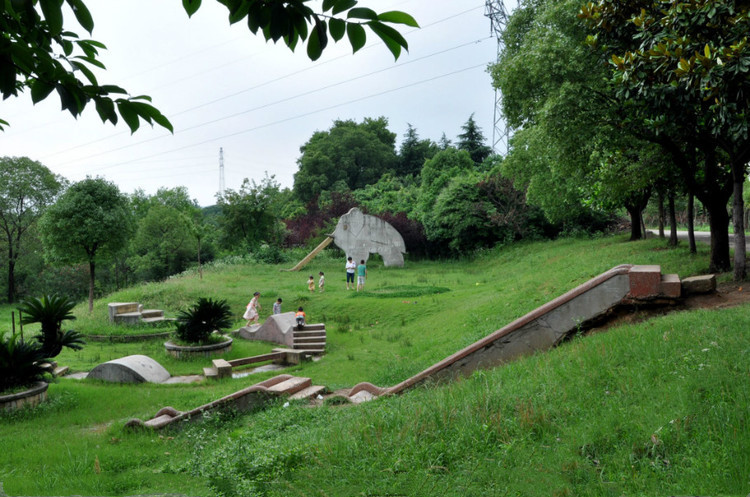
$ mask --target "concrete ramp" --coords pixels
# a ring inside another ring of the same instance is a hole
[[[141,355],[132,355],[103,363],[98,365],[88,374],[87,378],[98,379],[111,382],[124,383],[141,383],[145,382],[156,383],[162,383],[166,381],[170,378],[170,374],[166,369],[153,359],[147,356]]]
[[[471,374],[476,369],[493,367],[522,356],[549,349],[577,330],[584,324],[602,316],[621,305],[640,303],[664,303],[677,300],[681,294],[681,283],[678,275],[662,275],[660,266],[644,266],[622,265],[609,270],[527,314],[469,346],[455,353],[418,374],[390,388],[378,387],[369,383],[359,383],[347,395],[353,402],[360,398],[399,393],[426,380],[443,380]]]
[[[245,339],[266,341],[285,345],[291,348],[294,344],[294,340],[293,331],[296,324],[295,315],[293,311],[269,316],[260,326],[243,327],[239,329],[239,336]]]

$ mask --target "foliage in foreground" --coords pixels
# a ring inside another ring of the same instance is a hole
[[[217,495],[303,496],[319,492],[328,496],[397,494],[410,495],[601,495],[746,494],[750,488],[746,467],[750,467],[748,416],[750,405],[747,358],[750,353],[747,307],[675,314],[635,326],[618,327],[605,334],[576,339],[556,350],[489,371],[477,371],[470,379],[443,386],[429,387],[355,408],[327,408],[279,407],[233,424],[230,432],[212,433],[184,470],[207,477]]]
[[[47,371],[43,363],[48,359],[39,343],[19,340],[20,334],[14,333],[4,339],[0,338],[0,393],[20,387],[24,387],[42,379]]]

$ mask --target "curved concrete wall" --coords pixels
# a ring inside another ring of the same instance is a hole
[[[431,378],[440,380],[468,374],[479,368],[490,368],[518,357],[553,347],[582,324],[603,314],[625,301],[657,297],[662,293],[660,268],[653,266],[620,265],[592,279],[441,361],[418,374],[388,389],[376,389],[384,393],[395,394]],[[656,283],[645,288],[642,284],[642,277],[646,268],[649,279],[654,280],[653,271],[657,272]],[[372,390],[363,384],[361,389]],[[358,384],[352,391],[357,391]]]
[[[166,369],[153,359],[147,356],[141,355],[132,355],[103,363],[98,365],[88,374],[87,378],[93,378],[111,382],[128,383],[140,383],[144,382],[161,383],[170,378],[170,374]]]

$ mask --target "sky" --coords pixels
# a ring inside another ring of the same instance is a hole
[[[347,39],[327,47],[319,61],[311,62],[302,46],[292,53],[282,42],[276,45],[252,34],[244,23],[229,26],[226,9],[215,1],[204,2],[193,18],[188,18],[179,0],[86,0],[95,22],[92,38],[108,46],[99,56],[108,70],[96,72],[100,84],[117,84],[133,95],[150,95],[153,103],[172,122],[175,133],[145,124],[132,135],[123,121],[116,126],[102,123],[92,105],[77,119],[62,111],[56,93],[34,106],[28,93],[0,102],[0,117],[11,124],[0,136],[0,156],[28,156],[74,183],[88,176],[108,179],[129,195],[139,188],[151,195],[161,187],[184,186],[201,206],[214,205],[220,188],[220,148],[223,152],[224,188],[238,190],[245,178],[259,182],[268,174],[282,186],[292,188],[301,146],[317,131],[328,130],[336,119],[361,121],[367,117],[387,117],[390,130],[397,134],[397,148],[410,123],[422,139],[440,140],[443,133],[453,142],[472,113],[491,146],[494,124],[495,95],[487,68],[496,58],[497,46],[483,0],[360,0],[360,4],[381,12],[398,9],[414,16],[421,28],[397,26],[410,45],[397,61],[381,41],[368,30],[368,44],[353,56]],[[88,37],[69,13],[65,27]]]

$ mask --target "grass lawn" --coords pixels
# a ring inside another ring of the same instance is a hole
[[[123,495],[176,492],[191,495],[497,495],[748,494],[749,440],[747,427],[750,342],[746,307],[719,311],[680,313],[572,341],[554,350],[447,385],[426,387],[356,407],[276,407],[251,415],[222,414],[174,433],[128,432],[122,426],[131,417],[147,418],[165,405],[188,409],[272,376],[273,372],[233,380],[185,385],[118,385],[62,379],[49,387],[49,403],[36,410],[0,416],[0,481],[9,495]],[[404,269],[386,268],[371,260],[365,293],[344,290],[344,258],[318,257],[300,273],[283,272],[283,266],[249,265],[216,267],[205,271],[203,280],[192,274],[128,289],[97,302],[91,317],[81,304],[74,327],[85,334],[108,333],[106,302],[132,300],[173,313],[201,296],[227,299],[239,318],[253,291],[261,291],[262,319],[278,296],[284,298],[284,311],[304,306],[309,322],[325,322],[328,332],[328,351],[322,360],[286,370],[334,389],[368,381],[383,386],[393,385],[605,270],[622,263],[656,264],[683,277],[707,272],[707,246],[691,257],[686,248],[666,249],[663,239],[629,243],[621,237],[514,244],[462,261],[408,262]],[[174,375],[200,373],[208,360],[180,361],[166,357],[160,340],[127,344],[91,342],[81,352],[64,351],[57,361],[81,372],[112,358],[141,352],[154,357]],[[237,342],[231,358],[267,352],[274,344]],[[326,272],[326,293],[308,293],[306,279],[319,271]]]

